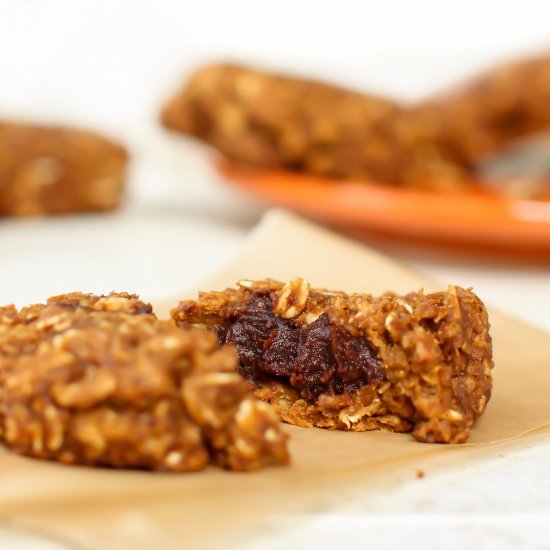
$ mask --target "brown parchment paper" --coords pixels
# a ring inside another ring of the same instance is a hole
[[[450,446],[417,443],[408,434],[331,432],[287,426],[291,438],[292,466],[247,474],[230,473],[211,468],[202,473],[176,475],[71,467],[18,457],[0,449],[0,519],[8,528],[28,529],[65,542],[68,547],[98,549],[131,549],[229,548],[260,535],[267,525],[288,514],[330,509],[339,498],[357,498],[366,492],[391,490],[391,481],[399,475],[416,482],[414,472],[418,469],[449,472],[519,447],[550,439],[550,335],[495,311],[490,311],[495,358],[493,396],[484,415],[474,427],[469,444]],[[420,288],[432,291],[445,286],[431,281],[380,254],[281,210],[268,212],[234,261],[200,286],[204,289],[218,289],[233,285],[237,279],[271,277],[285,280],[295,275],[307,278],[314,286],[348,291],[379,293],[388,290],[405,293]],[[155,306],[164,315],[181,299],[195,296],[196,290],[191,290]]]

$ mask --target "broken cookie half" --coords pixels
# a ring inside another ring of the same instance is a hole
[[[237,355],[231,346],[219,347],[215,336],[204,330],[180,330],[170,321],[160,321],[153,315],[151,306],[140,301],[137,296],[124,293],[101,296],[75,293],[52,298],[46,303],[17,310],[13,305],[0,309],[0,435],[5,445],[20,454],[75,464],[158,470],[178,472],[200,470],[209,463],[235,470],[251,470],[270,465],[288,463],[287,438],[274,411],[265,403],[254,397],[248,384],[236,373]]]
[[[492,349],[487,311],[474,292],[452,285],[447,291],[430,294],[415,292],[402,297],[387,292],[379,297],[311,289],[307,281],[296,277],[286,284],[269,279],[258,281],[241,280],[236,288],[218,292],[201,292],[197,301],[182,301],[171,313],[178,326],[207,328],[216,334],[220,343],[236,345],[240,359],[239,372],[256,388],[255,393],[259,398],[272,404],[284,421],[301,426],[360,431],[383,429],[399,432],[411,431],[417,440],[425,442],[460,443],[467,440],[472,424],[484,411],[491,394]]]

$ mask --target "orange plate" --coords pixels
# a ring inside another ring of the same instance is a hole
[[[364,235],[372,234],[399,237],[403,240],[480,250],[540,260],[550,260],[550,201],[516,200],[473,191],[450,194],[397,188],[361,182],[331,180],[307,174],[289,171],[256,169],[242,166],[224,160],[216,164],[222,175],[235,186],[271,204],[290,208],[321,221]]]

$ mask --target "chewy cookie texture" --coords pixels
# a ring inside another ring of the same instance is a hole
[[[251,470],[270,465],[288,463],[286,439],[276,415],[268,405],[253,396],[248,385],[236,371],[237,359],[234,349],[228,346],[219,347],[215,336],[203,330],[180,330],[170,321],[157,321],[150,305],[127,293],[98,296],[75,293],[51,298],[46,305],[35,305],[18,310],[12,306],[0,308],[0,415],[1,437],[5,445],[20,454],[75,464],[107,466],[118,468],[138,468],[176,472],[200,470],[210,463],[234,470]]]
[[[447,291],[428,294],[417,292],[402,296],[387,293],[379,297],[311,289],[307,281],[296,278],[285,284],[269,279],[261,281],[240,281],[237,288],[218,292],[201,292],[197,301],[183,301],[171,313],[179,326],[206,328],[216,333],[221,344],[235,344],[240,355],[240,373],[252,383],[259,398],[272,404],[284,421],[297,425],[360,431],[378,429],[412,433],[417,440],[427,442],[459,443],[467,440],[472,424],[484,411],[491,394],[492,349],[487,312],[478,297],[469,290],[451,285]]]
[[[0,122],[0,216],[30,216],[88,211],[110,210],[116,207],[121,199],[128,156],[124,148],[92,132],[69,128],[40,126],[28,124]]]

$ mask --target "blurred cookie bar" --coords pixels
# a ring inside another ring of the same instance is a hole
[[[162,110],[162,121],[166,127],[194,136],[210,144],[231,159],[253,165],[267,167],[286,167],[331,177],[365,180],[412,187],[452,190],[473,178],[468,170],[444,157],[439,150],[400,142],[397,124],[406,111],[397,104],[387,99],[371,96],[318,82],[297,78],[281,76],[233,65],[222,64],[204,67],[193,74],[186,85]]]
[[[124,148],[92,132],[68,128],[0,122],[0,216],[30,216],[48,214],[59,214],[86,211],[109,210],[115,208],[121,199],[128,156]]]
[[[215,332],[221,344],[232,344],[237,347],[240,358],[239,372],[256,387],[256,396],[272,404],[284,421],[301,426],[360,431],[379,429],[412,433],[417,440],[425,442],[460,443],[466,441],[474,420],[482,414],[491,395],[492,350],[487,312],[478,297],[470,291],[451,285],[447,291],[428,294],[417,292],[400,297],[390,293],[377,297],[311,289],[307,281],[296,278],[285,284],[272,280],[238,282],[238,288],[217,292],[202,292],[197,301],[182,301],[172,312],[173,319],[182,327],[203,327]]]
[[[178,472],[200,470],[210,463],[234,470],[250,470],[269,465],[288,463],[286,439],[276,414],[267,404],[253,397],[248,384],[236,373],[237,355],[231,346],[219,347],[214,335],[202,330],[181,330],[169,321],[159,321],[151,312],[151,306],[126,293],[97,296],[76,293],[52,298],[44,305],[34,305],[17,311],[13,306],[0,309],[0,418],[2,439],[7,446],[19,454],[74,464],[146,469]]]
[[[476,188],[480,165],[488,157],[504,150],[516,140],[550,129],[550,55],[509,64],[486,72],[452,92],[429,99],[416,105],[405,107],[382,97],[372,96],[301,78],[287,77],[229,64],[207,66],[194,73],[184,87],[162,110],[162,121],[166,127],[197,137],[213,146],[230,159],[262,167],[281,167],[337,178],[382,183],[411,188],[444,191],[457,191]]]
[[[284,166],[326,175],[365,179],[370,178],[392,180],[396,178],[396,156],[391,137],[391,124],[400,108],[389,100],[362,94],[313,81],[276,75],[229,64],[220,64],[202,68],[192,75],[186,86],[166,105],[162,113],[162,121],[167,127],[199,138],[207,142],[232,159],[259,166]]]
[[[399,139],[405,146],[413,149],[429,147],[436,149],[439,155],[466,167],[473,167],[490,156],[505,149],[518,139],[533,135],[550,129],[550,54],[543,56],[517,61],[488,70],[470,81],[446,93],[428,100],[407,112],[399,122]]]

